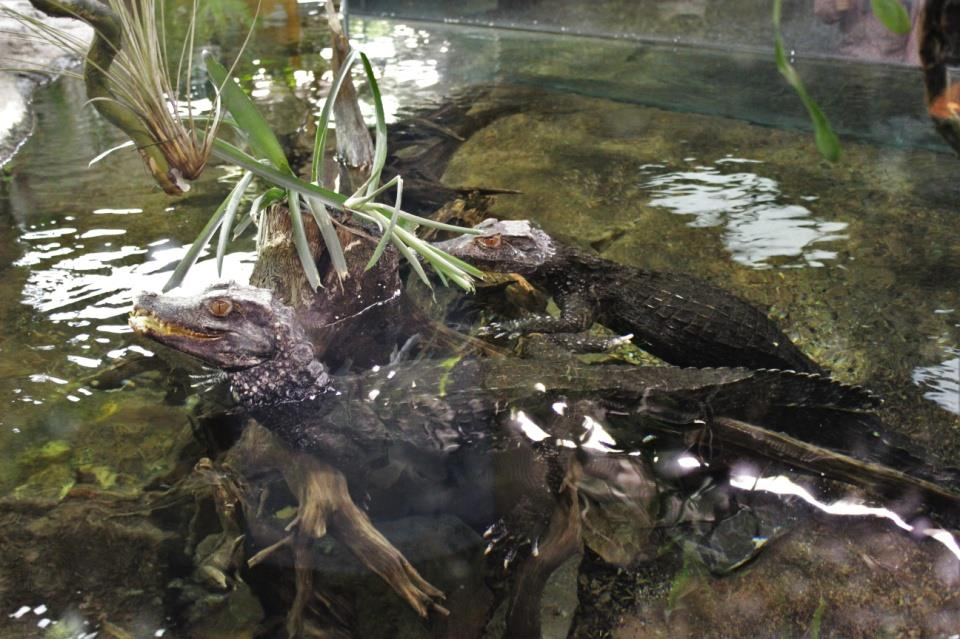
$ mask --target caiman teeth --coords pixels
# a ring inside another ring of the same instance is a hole
[[[150,337],[157,336],[161,337],[172,336],[179,336],[197,339],[219,339],[221,335],[205,333],[190,329],[183,326],[164,321],[158,317],[151,311],[135,306],[128,319],[128,325],[137,333]]]

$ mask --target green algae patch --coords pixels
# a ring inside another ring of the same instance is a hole
[[[107,490],[114,488],[117,484],[119,475],[116,471],[106,466],[96,465],[80,465],[77,470],[81,477],[86,476],[102,489]]]
[[[299,509],[295,506],[291,505],[285,507],[278,510],[274,513],[274,517],[281,520],[291,520],[297,513]]]
[[[688,596],[696,595],[700,596],[709,592],[708,581],[708,572],[706,567],[694,551],[685,549],[683,553],[683,563],[673,580],[666,598],[667,611],[672,612],[684,607],[684,601]]]
[[[69,467],[61,465],[54,465],[30,475],[26,481],[15,488],[12,496],[17,499],[30,499],[60,501],[69,493],[76,483],[76,476]]]
[[[813,615],[808,633],[809,639],[820,639],[821,633],[821,627],[823,622],[823,618],[826,610],[826,600],[821,596],[819,603]]]
[[[92,393],[81,402],[54,403],[30,430],[36,432],[41,429],[54,430],[64,436],[19,450],[4,479],[6,489],[16,498],[62,499],[74,485],[90,485],[98,489],[133,494],[158,477],[168,475],[184,463],[183,451],[193,445],[188,419],[183,408],[165,403],[163,392],[142,387],[128,387],[122,391]]]
[[[46,444],[37,451],[37,457],[39,461],[53,462],[58,461],[62,461],[69,457],[72,448],[68,442],[61,440],[54,440]]]
[[[446,395],[446,389],[449,379],[450,374],[454,367],[462,360],[462,356],[458,355],[442,360],[441,365],[445,372],[440,377],[438,389],[438,396],[442,398]]]

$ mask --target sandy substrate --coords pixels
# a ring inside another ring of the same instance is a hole
[[[30,96],[36,87],[53,77],[61,70],[77,63],[74,56],[30,33],[29,29],[8,14],[0,11],[0,70],[0,117],[0,165],[6,163],[32,129],[32,119],[29,113]],[[0,0],[0,7],[43,18],[44,22],[65,31],[75,38],[88,42],[92,36],[92,28],[76,20],[50,18],[32,8],[28,0]],[[35,69],[50,69],[50,74],[36,72]]]

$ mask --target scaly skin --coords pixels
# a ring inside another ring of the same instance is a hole
[[[623,448],[637,448],[641,422],[667,424],[661,432],[682,431],[708,422],[737,437],[733,445],[752,447],[778,460],[792,454],[800,468],[881,489],[915,490],[955,505],[957,494],[904,473],[842,455],[735,420],[776,424],[789,430],[795,423],[783,411],[812,412],[814,429],[824,426],[823,414],[840,422],[865,418],[878,401],[865,390],[840,384],[816,374],[748,369],[683,369],[671,367],[595,366],[538,360],[460,359],[398,363],[351,376],[330,376],[291,311],[265,289],[234,285],[216,285],[200,295],[188,297],[145,295],[138,300],[129,322],[136,332],[223,369],[236,399],[256,419],[291,446],[344,473],[354,494],[399,493],[427,512],[452,511],[474,526],[487,526],[491,548],[501,547],[505,566],[518,557],[518,549],[528,547],[530,556],[518,569],[509,607],[507,636],[538,636],[539,598],[548,575],[579,547],[580,487],[595,497],[607,484],[619,491],[611,466],[576,444],[592,433],[589,418],[603,420]],[[438,593],[403,559],[404,572],[391,583],[423,615]],[[663,495],[647,469],[632,466],[624,484],[639,494],[632,503],[654,518]],[[382,469],[413,459],[411,471],[400,470],[400,486],[378,484]],[[643,466],[643,459],[613,455],[605,460],[626,459]]]
[[[878,400],[861,388],[840,384],[820,375],[773,370],[723,369],[692,369],[614,365],[594,366],[514,359],[477,359],[426,360],[379,368],[357,375],[332,377],[314,355],[310,341],[290,310],[266,290],[233,284],[213,286],[200,296],[185,297],[144,295],[138,301],[129,323],[137,332],[224,369],[234,395],[243,406],[293,446],[312,452],[327,462],[345,469],[362,469],[384,449],[394,445],[411,446],[426,453],[444,455],[475,443],[494,441],[506,406],[542,405],[549,398],[598,401],[623,413],[650,416],[672,423],[689,424],[716,416],[755,420],[773,412],[796,407],[839,412],[863,412],[875,406]]]
[[[500,221],[488,219],[476,227],[485,231],[482,235],[463,236],[437,245],[454,255],[488,271],[518,273],[551,294],[561,309],[561,317],[538,316],[494,325],[488,332],[512,332],[575,333],[586,330],[596,321],[621,334],[631,334],[639,347],[676,366],[765,368],[823,373],[822,369],[797,348],[767,316],[749,303],[718,287],[688,275],[647,271],[624,266],[558,243],[527,221]]]

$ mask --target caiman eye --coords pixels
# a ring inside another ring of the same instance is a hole
[[[482,246],[486,248],[498,248],[502,243],[502,237],[499,233],[491,236],[479,237],[475,238],[476,242]]]
[[[232,310],[232,303],[224,299],[215,299],[208,304],[208,308],[211,314],[218,317],[226,317]]]

